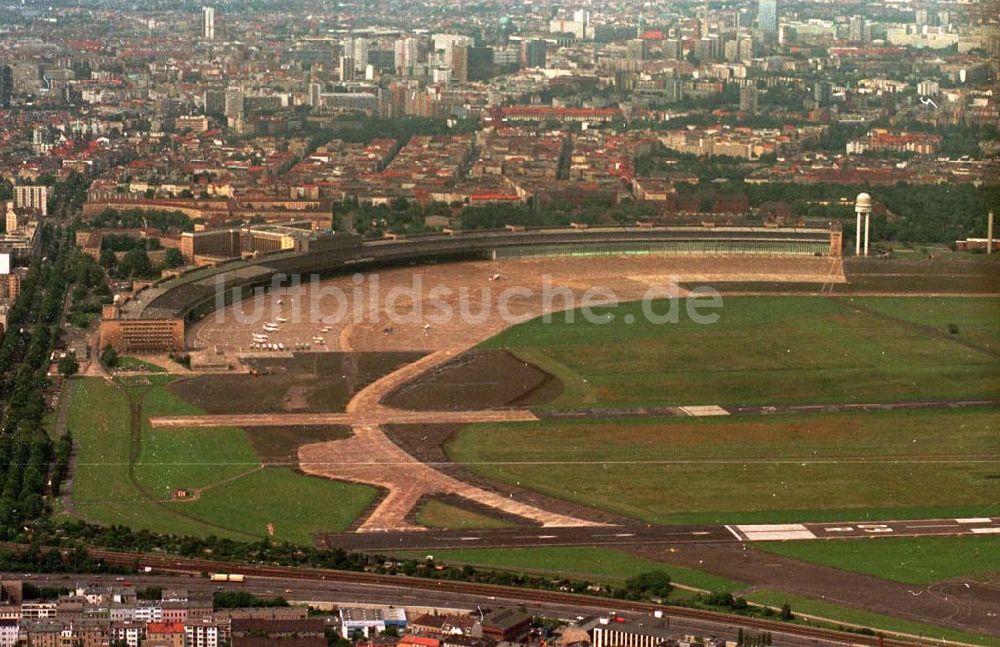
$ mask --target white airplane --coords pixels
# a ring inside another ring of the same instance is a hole
[[[489,279],[491,282],[500,280],[502,277],[502,275],[498,273],[497,274],[493,274]]]
[[[269,323],[264,325],[264,330],[268,332],[276,332],[280,329],[279,328],[276,324]]]
[[[287,323],[287,319],[285,318],[280,317],[276,317],[276,321],[279,323]]]

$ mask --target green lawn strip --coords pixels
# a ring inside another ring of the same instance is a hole
[[[815,616],[828,620],[866,627],[878,631],[891,631],[932,638],[949,640],[982,645],[997,645],[996,637],[975,634],[913,621],[822,601],[788,594],[778,591],[760,589],[747,596],[749,601],[774,607],[780,607],[786,602],[790,604],[793,612]]]
[[[273,524],[273,539],[311,545],[315,533],[344,531],[373,503],[378,493],[376,489],[366,486],[305,476],[285,467],[268,467],[245,475],[202,492],[198,500],[186,502],[176,501],[169,504],[171,509],[184,512],[242,532],[263,537],[268,536],[268,524]]]
[[[1000,451],[1000,413],[989,409],[961,410],[882,411],[727,418],[683,418],[547,421],[532,423],[475,425],[465,428],[445,446],[450,457],[481,475],[650,522],[671,523],[718,519],[728,523],[782,520],[862,520],[875,511],[885,512],[888,518],[920,518],[922,510],[935,509],[935,516],[977,516],[996,508],[994,476]],[[798,511],[798,518],[787,519],[788,511]],[[586,469],[587,479],[578,477]]]
[[[76,448],[72,489],[72,497],[77,506],[92,502],[139,502],[142,498],[128,478],[128,469],[130,442],[129,431],[129,406],[127,397],[122,390],[100,378],[76,377],[66,425],[73,435]]]
[[[431,528],[458,529],[482,529],[505,528],[513,527],[514,524],[505,520],[484,515],[436,500],[430,498],[421,508],[416,517],[417,522],[421,525]]]
[[[880,538],[868,541],[854,540],[763,542],[755,544],[755,548],[796,559],[912,584],[928,584],[962,576],[974,579],[1000,574],[1000,536],[962,536],[958,537],[930,537]]]
[[[72,489],[73,511],[90,521],[109,525],[118,524],[155,531],[203,536],[213,534],[235,538],[239,537],[216,528],[171,514],[161,506],[146,499],[130,480],[128,469],[130,447],[129,406],[125,391],[100,378],[83,377],[75,378],[67,425],[73,435],[76,448]]]
[[[122,525],[132,528],[184,536],[199,537],[215,536],[240,541],[252,541],[253,537],[221,527],[207,524],[195,519],[172,514],[168,504],[160,504],[149,502],[127,502],[108,501],[104,502],[75,504],[75,512],[83,516],[87,521],[105,525]]]
[[[492,569],[547,575],[571,579],[580,579],[597,582],[620,584],[629,578],[643,573],[658,570],[667,572],[674,583],[711,591],[730,591],[743,589],[746,585],[696,570],[633,556],[611,549],[584,547],[554,547],[548,548],[468,549],[460,549],[429,551],[402,551],[393,553],[396,557],[422,560],[429,554],[433,554],[436,562],[455,564],[469,564]]]
[[[127,356],[119,356],[115,369],[121,371],[139,371],[151,373],[166,373],[165,369],[160,366],[135,357]]]
[[[197,415],[203,412],[175,395],[156,379],[154,385],[144,391],[143,410],[144,418],[141,443],[141,453],[136,465],[136,474],[139,481],[154,497],[167,500],[179,489],[196,489],[233,477],[259,465],[260,461],[242,430],[230,427],[210,428],[154,428],[148,418],[155,416]]]
[[[649,322],[640,304],[630,302],[610,310],[615,320],[603,326],[586,322],[578,310],[572,323],[557,313],[548,324],[542,317],[514,327],[483,343],[484,348],[505,348],[570,382],[570,386],[550,407],[601,405],[771,404],[801,402],[857,402],[997,396],[994,359],[935,334],[917,335],[911,325],[851,309],[845,300],[814,297],[726,297],[718,323],[702,326],[683,314],[678,323],[658,324]],[[635,324],[625,324],[627,314],[634,316]]]
[[[1000,299],[990,298],[958,298],[952,297],[930,298],[869,298],[852,299],[857,303],[894,317],[917,324],[931,326],[942,334],[953,335],[956,339],[969,341],[994,350],[1000,349]],[[957,328],[951,329],[951,324]]]

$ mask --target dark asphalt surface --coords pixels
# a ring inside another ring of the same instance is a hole
[[[657,526],[653,525],[581,527],[556,528],[552,527],[485,530],[454,530],[407,532],[375,532],[330,534],[325,536],[328,545],[363,551],[424,550],[431,552],[436,549],[566,546],[612,546],[708,543],[825,539],[851,539],[883,537],[949,536],[991,534],[1000,534],[1000,517],[984,518],[941,519],[783,524],[686,525]]]
[[[985,399],[978,400],[943,400],[909,401],[878,403],[834,403],[779,405],[719,405],[715,415],[763,415],[817,413],[837,413],[863,411],[894,411],[988,407],[1000,407],[1000,401]],[[532,411],[541,419],[633,418],[683,416],[693,415],[684,411],[684,407],[607,407],[603,408],[562,409],[547,409],[539,408]]]

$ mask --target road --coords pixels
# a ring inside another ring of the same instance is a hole
[[[572,604],[564,604],[534,599],[530,589],[518,597],[488,596],[432,590],[434,584],[428,581],[428,589],[416,591],[412,588],[333,581],[314,581],[291,578],[249,577],[242,583],[227,583],[223,586],[213,585],[198,576],[137,575],[126,578],[137,587],[156,586],[164,588],[178,588],[208,594],[220,589],[244,591],[262,596],[282,596],[294,603],[345,605],[390,605],[407,608],[416,613],[438,610],[472,611],[500,606],[525,606],[535,615],[572,621],[581,616],[606,615],[613,611],[629,620],[649,618],[650,614],[626,610],[617,601],[596,599]],[[672,630],[680,634],[717,636],[735,640],[740,626],[727,619],[717,621],[673,615],[666,613]],[[792,625],[788,631],[772,631],[774,645],[782,647],[808,647],[848,645],[872,640],[868,638],[844,636],[834,639],[791,633],[798,630]],[[32,575],[26,578],[22,573],[2,574],[2,579],[27,579],[39,586],[70,587],[76,583],[117,584],[117,577],[79,574],[69,575]]]
[[[401,550],[425,550],[465,548],[496,548],[558,546],[612,546],[832,539],[1000,534],[1000,517],[983,518],[840,522],[789,524],[751,524],[715,525],[552,527],[485,530],[346,533],[325,535],[326,544],[352,550],[378,551]]]

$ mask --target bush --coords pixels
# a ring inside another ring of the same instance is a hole
[[[79,364],[75,358],[69,355],[67,355],[59,360],[57,367],[60,374],[67,377],[74,375],[79,371]]]
[[[111,369],[115,368],[119,362],[119,357],[117,351],[108,344],[102,352],[100,356],[100,361],[106,368]]]

